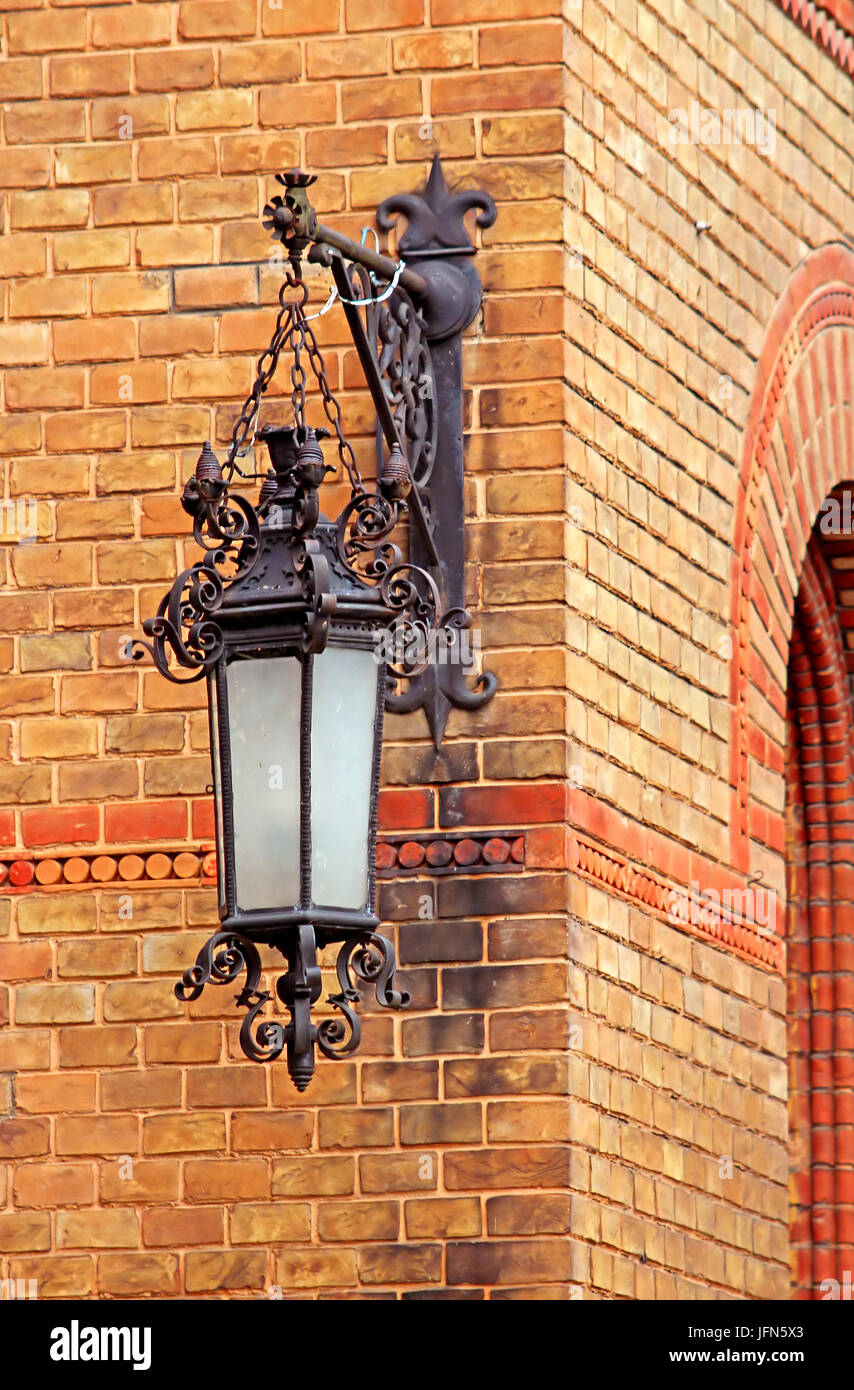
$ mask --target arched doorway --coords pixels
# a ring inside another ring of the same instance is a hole
[[[854,476],[854,252],[836,242],[809,254],[791,277],[769,324],[751,399],[736,496],[731,616],[734,644],[730,692],[731,865],[745,875],[758,875],[779,897],[787,938],[789,1152],[781,1183],[789,1182],[793,1298],[854,1297],[854,796],[854,734],[852,730],[852,673],[854,669],[854,524],[851,493]],[[825,522],[838,507],[837,526]]]
[[[854,541],[851,511],[854,489],[837,488],[824,505],[805,554],[796,603],[789,658],[787,759],[786,763],[789,1104],[792,1291],[795,1298],[841,1297],[854,1269],[854,803],[854,711],[851,676],[854,661]]]

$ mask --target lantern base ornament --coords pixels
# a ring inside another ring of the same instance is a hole
[[[275,947],[286,957],[289,969],[277,980],[276,995],[291,1015],[288,1024],[263,1019],[252,1032],[258,1015],[271,998],[270,990],[261,990],[262,963],[257,943],[237,931],[224,929],[213,934],[199,952],[195,965],[185,971],[181,982],[175,985],[175,996],[184,1003],[199,998],[207,983],[232,984],[246,970],[245,984],[235,996],[236,1006],[247,1008],[239,1033],[241,1048],[248,1058],[259,1063],[274,1060],[286,1050],[288,1072],[298,1092],[306,1091],[315,1070],[315,1045],[329,1059],[348,1057],[358,1049],[362,1026],[353,1006],[360,998],[353,977],[374,987],[378,1004],[392,1009],[405,1008],[410,1001],[409,993],[392,988],[396,964],[395,952],[390,940],[375,932],[358,930],[344,936],[335,966],[340,991],[328,995],[328,1001],[338,1013],[314,1023],[310,1012],[322,993],[321,970],[317,962],[317,946],[341,938],[319,930],[320,944],[314,927],[308,922],[282,932],[278,938],[264,937],[264,943]]]

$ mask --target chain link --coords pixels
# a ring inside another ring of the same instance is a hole
[[[304,343],[304,328],[299,315],[295,313],[290,336],[290,345],[293,356],[291,372],[292,391],[291,395],[295,429],[305,431],[306,372],[301,360]]]

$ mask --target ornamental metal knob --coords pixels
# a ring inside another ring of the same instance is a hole
[[[294,471],[295,477],[300,486],[304,488],[319,488],[325,475],[331,469],[325,464],[323,453],[315,431],[307,427],[305,440],[298,446]]]
[[[279,484],[275,470],[271,467],[267,472],[263,481],[259,492],[258,505],[259,509],[271,502],[276,498],[279,490]]]
[[[218,458],[212,450],[209,441],[205,441],[193,475],[187,481],[182,492],[181,503],[185,512],[194,517],[200,515],[206,505],[217,502],[226,491],[226,484]]]
[[[384,462],[379,481],[380,492],[389,500],[402,500],[406,498],[411,490],[412,481],[408,462],[400,446],[396,442]]]
[[[205,440],[195,470],[195,477],[199,483],[223,480],[222,470],[218,458],[211,448],[210,441]]]

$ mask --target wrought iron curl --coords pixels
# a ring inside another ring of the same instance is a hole
[[[252,1030],[256,1017],[271,997],[269,991],[259,989],[261,977],[261,960],[256,945],[247,938],[233,931],[222,931],[214,934],[201,949],[193,966],[184,971],[182,980],[173,987],[176,997],[183,1002],[198,999],[207,983],[231,984],[246,970],[246,979],[242,988],[235,996],[236,1005],[248,1010],[241,1024],[240,1041],[244,1053],[254,1061],[261,1062],[275,1059],[282,1052],[285,1042],[285,1031],[282,1024],[269,1020],[261,1022],[254,1036]]]
[[[339,1012],[341,1016],[325,1018],[317,1026],[317,1045],[323,1054],[332,1059],[339,1059],[350,1055],[357,1050],[361,1039],[361,1023],[357,1014],[343,994],[329,996],[329,1001]]]
[[[260,533],[257,513],[250,503],[238,493],[230,497],[226,492],[219,503],[196,514],[193,529],[194,539],[204,550],[222,552],[222,557],[237,545],[241,547],[239,555],[236,559],[238,570],[246,568],[258,549],[260,542]]]
[[[284,1048],[286,1039],[285,1026],[277,1021],[267,1020],[260,1023],[254,1035],[252,1029],[256,1016],[272,996],[268,991],[261,991],[254,996],[254,1002],[247,1000],[251,1005],[242,1022],[239,1033],[239,1040],[244,1054],[250,1059],[259,1063],[274,1060],[280,1055]]]
[[[175,683],[187,683],[200,678],[223,652],[222,632],[213,617],[221,602],[224,590],[221,577],[208,561],[201,561],[178,576],[167,594],[161,599],[156,615],[143,621],[143,630],[150,642],[135,638],[129,649],[130,658],[139,661],[147,653],[151,655],[162,674]],[[189,678],[176,675],[169,667],[170,653],[182,668],[192,670],[195,674]]]
[[[386,668],[389,675],[396,680],[413,679],[429,667],[432,654],[432,644],[437,634],[427,624],[400,617],[392,626],[389,633],[389,640],[384,650]]]
[[[367,337],[374,347],[383,388],[390,404],[398,435],[404,447],[413,481],[422,488],[430,478],[436,454],[438,420],[436,412],[432,362],[425,324],[407,292],[398,284],[390,294],[379,295],[371,275],[365,267],[354,263],[349,269],[349,280],[360,300],[366,301],[364,319]],[[377,428],[377,468],[381,469],[383,458],[383,432]]]
[[[387,606],[396,612],[409,614],[413,619],[432,629],[436,628],[441,601],[440,591],[433,577],[425,569],[407,562],[402,562],[384,572],[378,587]]]
[[[396,1009],[406,1007],[412,998],[407,991],[396,991],[391,985],[396,969],[396,957],[393,945],[387,938],[374,931],[350,938],[344,942],[339,952],[336,968],[338,979],[342,987],[341,994],[347,1000],[358,1000],[358,992],[352,982],[350,970],[361,980],[374,986],[377,1000],[382,1006]]]
[[[331,576],[329,566],[317,540],[307,536],[294,550],[294,568],[303,580],[306,599],[312,606],[306,617],[304,651],[318,653],[324,649],[328,636],[329,622],[337,607],[337,596],[331,592]]]
[[[245,969],[248,975],[242,993],[235,998],[244,1003],[243,995],[257,991],[261,976],[260,956],[253,942],[233,931],[220,931],[211,936],[201,949],[193,966],[184,971],[182,981],[175,985],[175,995],[180,1001],[187,1002],[199,998],[206,983],[232,983]]]
[[[362,491],[353,496],[340,515],[336,525],[336,541],[339,558],[350,573],[363,580],[378,581],[400,562],[401,554],[398,547],[386,539],[396,527],[400,511],[399,505],[378,493],[370,493]]]

